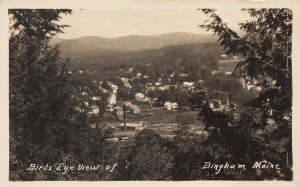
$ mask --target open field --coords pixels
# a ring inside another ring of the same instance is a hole
[[[127,114],[127,118],[129,122],[137,122],[141,121],[150,124],[177,124],[177,119],[178,115],[184,115],[193,116],[191,117],[196,120],[193,121],[196,123],[202,124],[202,121],[197,119],[198,113],[198,111],[189,111],[181,112],[173,111],[169,111],[160,106],[139,105],[140,109],[141,107],[141,112],[138,114],[133,114],[129,113]]]
[[[242,60],[243,59],[238,59],[234,60],[219,60],[219,69],[225,72],[233,72],[233,71],[238,63],[238,62]]]

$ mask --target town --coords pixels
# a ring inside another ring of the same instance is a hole
[[[238,118],[238,113],[239,103],[230,99],[230,93],[219,88],[213,89],[207,84],[206,80],[201,79],[201,74],[197,75],[198,80],[192,81],[188,73],[170,73],[160,74],[157,79],[153,79],[150,75],[139,72],[133,66],[126,69],[119,69],[118,76],[111,79],[113,80],[95,80],[85,81],[85,85],[79,85],[76,89],[76,95],[72,95],[78,104],[76,110],[83,113],[87,113],[90,128],[96,129],[100,127],[111,132],[111,136],[107,140],[113,142],[119,142],[130,141],[139,132],[144,129],[151,129],[163,137],[171,138],[175,136],[180,124],[184,124],[188,128],[191,133],[203,134],[204,125],[203,121],[198,117],[199,109],[193,107],[194,101],[190,101],[194,95],[200,92],[209,98],[209,106],[212,110],[227,113],[232,112],[235,117]],[[248,92],[254,95],[262,89],[254,83],[241,78],[236,82],[244,92]],[[235,81],[230,68],[219,70],[211,70],[208,80],[215,78],[227,79],[231,81]],[[69,71],[70,76],[76,76],[77,79],[84,78],[87,76],[92,77],[93,74],[97,74],[97,71],[80,69],[74,72]],[[221,54],[219,63],[236,63],[240,60],[235,56],[231,58]],[[148,69],[152,64],[147,64]],[[102,116],[100,121],[98,116]],[[240,91],[235,89],[236,92]]]

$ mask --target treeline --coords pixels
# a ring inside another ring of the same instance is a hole
[[[221,55],[222,51],[220,47],[217,43],[205,43],[203,44],[195,44],[175,46],[160,49],[156,50],[151,50],[139,52],[128,52],[128,54],[124,52],[115,53],[104,56],[94,56],[84,55],[81,57],[74,58],[70,57],[72,61],[72,65],[71,67],[74,71],[83,70],[97,71],[99,76],[105,72],[110,72],[122,70],[127,70],[131,67],[135,68],[142,73],[148,73],[150,76],[152,72],[159,74],[163,73],[174,72],[189,73],[194,71],[195,67],[197,71],[201,67],[205,67],[209,69],[218,69],[218,59]],[[156,72],[158,67],[161,72]]]

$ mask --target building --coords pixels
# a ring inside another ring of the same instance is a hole
[[[148,87],[152,86],[152,83],[148,83],[150,82],[146,83],[146,85],[144,86]]]
[[[113,112],[113,105],[109,104],[106,106],[106,111],[109,112]]]
[[[93,129],[95,129],[97,126],[97,124],[93,123],[94,124],[90,124],[89,127]]]
[[[165,85],[163,86],[165,90],[169,90],[170,89],[170,85]]]
[[[127,101],[126,101],[122,104],[126,106],[127,107],[129,107],[133,104],[131,102]]]
[[[211,99],[207,102],[209,102],[209,106],[213,111],[217,111],[221,110],[221,104],[222,106],[221,101],[222,100],[216,99]]]
[[[168,110],[173,110],[178,108],[178,104],[176,102],[172,103],[167,101],[167,102],[164,103],[164,108]]]
[[[138,93],[135,95],[135,99],[138,101],[143,102],[145,97],[146,96],[142,93]]]
[[[183,82],[183,87],[193,87],[195,83],[196,82]]]
[[[180,77],[188,77],[188,74],[179,74]]]
[[[156,87],[152,86],[148,86],[150,87],[147,87],[147,91],[152,91],[156,90]]]
[[[90,114],[98,114],[99,112],[99,107],[95,105],[93,105],[89,108],[91,109],[89,113]]]
[[[117,106],[113,108],[114,111],[116,116],[118,117],[116,118],[122,119],[123,117],[124,112],[122,107],[121,106]]]
[[[127,83],[128,82],[128,78],[123,78],[125,77],[121,78],[120,78],[123,83]]]
[[[158,90],[163,91],[165,90],[164,86],[160,86],[159,85]]]
[[[237,111],[238,105],[236,102],[230,102],[230,108],[235,111],[236,109]]]
[[[143,128],[142,122],[138,123],[126,123],[126,130],[137,131],[142,130]],[[122,123],[118,126],[116,127],[120,130],[124,130],[124,123]]]
[[[133,72],[133,68],[131,67],[130,67],[127,72],[128,73],[132,73]]]
[[[118,86],[117,85],[111,84],[110,87],[111,89],[113,94],[117,94]]]
[[[212,72],[211,70],[211,75],[213,75],[218,74],[223,72],[218,70],[213,70]]]
[[[248,91],[254,88],[256,86],[249,84],[247,85],[246,86],[246,87]]]
[[[141,73],[137,73],[136,76],[137,77],[141,77],[143,75]]]
[[[135,114],[140,113],[140,109],[137,105],[131,104],[130,107],[130,111]]]
[[[80,112],[84,112],[84,109],[80,107],[77,107],[74,109]]]
[[[152,98],[146,97],[144,98],[144,102],[149,102],[151,99]]]
[[[94,101],[100,100],[101,98],[97,96],[93,96],[92,99]]]
[[[125,82],[124,85],[125,87],[131,89],[133,87],[129,84],[131,83]]]
[[[115,105],[116,103],[116,95],[114,94],[110,94],[112,95],[109,95],[107,99],[107,103],[110,105]]]

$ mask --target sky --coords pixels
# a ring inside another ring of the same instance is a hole
[[[71,39],[86,36],[98,36],[111,38],[132,35],[152,35],[176,32],[185,32],[199,34],[207,33],[206,31],[198,27],[198,25],[203,24],[206,17],[203,13],[195,8],[187,8],[183,9],[96,9],[74,10],[72,15],[67,15],[62,17],[61,24],[69,25],[70,27],[64,29],[65,33],[59,35],[58,38]],[[238,9],[218,9],[217,12],[228,25],[231,29],[238,30],[239,28],[237,23],[242,22],[248,17],[246,13]]]

